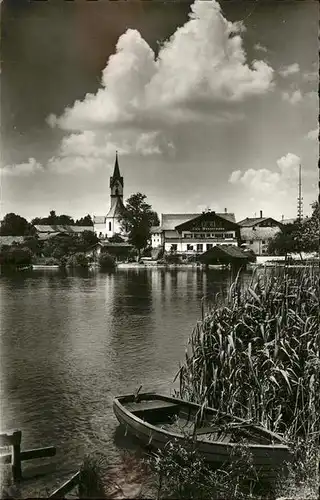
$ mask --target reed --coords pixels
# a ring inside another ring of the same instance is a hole
[[[260,423],[272,431],[285,433],[290,441],[296,442],[298,438],[319,441],[320,419],[319,403],[320,383],[319,274],[317,267],[300,269],[275,269],[254,275],[249,285],[244,287],[239,276],[231,286],[223,305],[214,306],[197,325],[189,341],[184,363],[179,369],[180,396],[186,399],[211,406],[240,417]]]
[[[107,498],[106,489],[108,486],[105,481],[105,472],[107,468],[106,459],[105,455],[99,454],[89,455],[84,457],[83,462],[80,469],[80,473],[78,489],[78,494],[79,498],[95,498],[100,499]]]

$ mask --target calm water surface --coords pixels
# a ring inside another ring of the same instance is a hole
[[[199,270],[122,269],[110,274],[91,272],[80,275],[65,275],[57,271],[34,271],[29,274],[0,278],[1,342],[1,429],[20,428],[23,433],[23,448],[53,445],[57,446],[57,456],[51,460],[56,466],[75,470],[85,453],[98,448],[107,450],[116,457],[118,452],[115,437],[117,422],[112,411],[112,399],[116,394],[135,391],[142,383],[144,389],[169,392],[180,361],[183,357],[187,340],[201,314],[201,298],[205,295],[212,296],[227,289],[231,280],[230,271],[212,270],[206,272]]]

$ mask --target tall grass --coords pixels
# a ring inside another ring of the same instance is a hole
[[[231,287],[223,305],[213,307],[197,325],[189,341],[184,364],[179,368],[180,396],[185,399],[217,408],[222,411],[260,423],[272,431],[286,433],[288,439],[295,442],[299,439],[308,440],[319,443],[320,417],[320,379],[319,270],[315,267],[300,269],[277,269],[254,275],[249,286],[242,287],[239,276]]]

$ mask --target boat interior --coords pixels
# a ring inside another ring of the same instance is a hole
[[[187,437],[195,437],[198,441],[204,440],[217,441],[227,443],[236,443],[238,442],[264,445],[282,444],[279,438],[265,429],[252,423],[223,414],[214,409],[204,408],[181,401],[163,397],[159,395],[141,394],[138,396],[126,397],[119,401],[130,412],[142,420],[149,423],[162,430]]]

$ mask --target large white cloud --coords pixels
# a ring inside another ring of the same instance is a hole
[[[284,192],[292,186],[295,186],[298,178],[298,168],[301,161],[300,157],[292,153],[288,153],[276,161],[278,170],[274,171],[266,168],[256,169],[251,168],[243,172],[240,170],[233,171],[229,178],[229,182],[232,184],[239,184],[247,188],[256,194],[265,195],[269,196],[272,193]]]
[[[253,61],[251,67],[247,62],[241,36],[241,25],[229,22],[223,17],[219,4],[214,0],[195,0],[189,15],[189,21],[175,31],[172,37],[162,46],[157,57],[151,48],[136,30],[129,29],[119,38],[115,53],[110,58],[102,74],[101,87],[96,94],[87,94],[82,101],[76,101],[59,119],[51,115],[48,119],[49,123],[71,131],[84,131],[125,125],[145,128],[150,121],[155,130],[160,123],[188,121],[199,118],[199,114],[208,116],[207,106],[224,103],[239,102],[249,96],[263,94],[273,88],[273,69],[263,61]]]

